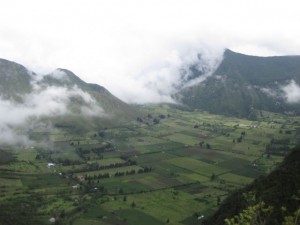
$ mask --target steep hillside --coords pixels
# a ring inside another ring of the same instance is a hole
[[[13,99],[17,101],[21,101],[21,95],[28,93],[32,90],[31,81],[31,77],[29,72],[26,68],[19,64],[2,59],[0,59],[0,96],[4,99]]]
[[[181,101],[192,108],[199,108],[210,112],[232,116],[251,118],[255,118],[255,110],[266,110],[276,112],[298,114],[300,113],[300,93],[294,93],[300,91],[299,85],[300,83],[300,56],[264,57],[250,56],[241,54],[226,50],[224,53],[224,59],[215,72],[203,82],[191,87],[183,89],[180,94]],[[291,94],[297,94],[296,98],[292,98]]]
[[[258,178],[252,183],[244,188],[237,191],[224,200],[217,212],[209,219],[205,221],[205,224],[211,224],[218,225],[225,224],[224,220],[227,218],[231,218],[245,210],[263,203],[266,205],[261,208],[259,206],[254,215],[260,215],[265,222],[261,224],[272,225],[279,225],[284,221],[284,217],[292,215],[297,210],[300,208],[300,152],[300,146],[297,146],[285,159],[277,169],[267,176]],[[269,212],[264,212],[267,207]]]
[[[44,76],[43,79],[38,82],[39,85],[45,86],[66,87],[71,89],[77,87],[84,92],[89,94],[92,98],[96,100],[96,104],[100,106],[104,111],[105,114],[116,117],[113,120],[123,120],[135,118],[137,113],[134,107],[125,103],[113,95],[106,89],[100,85],[96,84],[87,83],[83,81],[72,72],[68,70],[64,69],[58,69],[53,72]],[[71,103],[83,104],[83,102],[78,98],[73,98]]]
[[[136,118],[137,112],[134,106],[130,106],[114,96],[107,90],[103,87],[96,84],[90,84],[83,81],[69,70],[63,69],[57,69],[51,73],[44,75],[35,73],[16,63],[2,59],[0,59],[0,96],[1,112],[5,114],[11,113],[7,120],[3,120],[6,124],[4,130],[11,129],[12,126],[28,123],[28,121],[37,123],[42,122],[58,127],[68,127],[78,131],[78,130],[87,128],[88,129],[113,125]]]

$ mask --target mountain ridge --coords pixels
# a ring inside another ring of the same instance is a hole
[[[1,110],[5,112],[11,110],[15,111],[23,109],[27,112],[29,118],[36,118],[56,124],[62,127],[74,127],[74,124],[77,124],[79,129],[89,126],[91,128],[102,127],[111,124],[116,124],[135,119],[137,114],[137,110],[135,106],[129,105],[119,99],[113,95],[106,89],[102,85],[86,83],[71,71],[66,69],[59,68],[48,74],[37,74],[29,70],[20,64],[4,59],[0,59],[0,102],[3,107]],[[27,120],[25,117],[23,120]]]
[[[178,92],[171,96],[178,102],[192,109],[199,109],[212,113],[251,119],[255,119],[260,115],[259,111],[269,111],[273,112],[300,115],[300,56],[275,56],[267,57],[248,55],[239,53],[226,49],[224,52],[222,61],[214,71],[206,71],[205,62],[201,62],[201,55],[197,57],[204,67],[193,65],[189,66],[189,77],[182,77],[183,84],[178,87]],[[67,69],[59,68],[48,74],[41,75],[31,72],[21,65],[4,59],[0,59],[0,91],[2,98],[7,99],[11,98],[18,102],[22,101],[22,95],[29,93],[33,91],[32,82],[34,76],[36,80],[36,84],[45,86],[70,87],[77,86],[84,91],[89,93],[100,102],[111,112],[116,108],[128,108],[124,111],[129,112],[129,105],[114,96],[106,89],[101,85],[87,83],[82,80],[71,71]],[[202,81],[193,85],[184,86],[184,82],[188,84],[202,77]],[[10,77],[2,75],[9,72]],[[129,113],[124,113],[125,117]]]
[[[202,82],[190,87],[185,88],[179,92],[178,97],[182,103],[194,109],[201,109],[212,113],[255,119],[257,116],[257,110],[264,110],[274,112],[300,114],[300,86],[300,56],[279,56],[267,57],[251,56],[237,53],[228,49],[224,51],[223,60],[216,70]],[[296,88],[299,88],[297,95],[297,102],[292,103],[288,102],[290,93],[283,88],[294,82]]]

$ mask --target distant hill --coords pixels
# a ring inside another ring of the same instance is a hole
[[[65,69],[57,69],[49,74],[37,74],[27,69],[21,65],[4,59],[0,59],[0,100],[3,104],[2,105],[7,107],[11,104],[14,111],[19,110],[20,114],[28,113],[29,120],[35,120],[51,122],[52,126],[63,127],[70,127],[78,130],[83,128],[102,127],[109,125],[113,125],[136,118],[137,114],[137,109],[133,106],[125,103],[113,95],[103,87],[96,84],[90,84],[83,81],[72,72]]]
[[[210,219],[206,220],[204,224],[209,224],[220,225],[225,224],[224,221],[227,218],[231,218],[252,206],[256,205],[262,202],[267,206],[273,207],[267,215],[261,214],[262,220],[265,220],[265,225],[280,225],[284,221],[284,217],[293,215],[298,210],[300,210],[300,146],[298,146],[287,156],[278,168],[265,177],[261,177],[257,179],[252,183],[241,189],[231,194],[228,198],[223,201],[218,210]]]
[[[223,60],[215,72],[204,81],[196,85],[182,89],[177,97],[181,102],[194,109],[200,109],[214,113],[247,118],[255,118],[257,110],[265,110],[275,112],[294,114],[300,114],[300,91],[299,87],[300,81],[300,56],[289,56],[261,57],[245,55],[226,49],[224,53]],[[202,74],[197,74],[196,77]]]
[[[13,99],[17,101],[21,101],[21,96],[19,95],[23,95],[32,91],[32,87],[30,81],[31,81],[31,77],[28,70],[23,66],[19,64],[7,60],[1,59],[0,60],[0,96],[4,99]]]

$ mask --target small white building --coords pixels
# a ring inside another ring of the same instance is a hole
[[[55,167],[56,164],[52,163],[48,163],[47,166],[47,168],[51,168]]]

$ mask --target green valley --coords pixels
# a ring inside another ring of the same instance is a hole
[[[72,224],[76,225],[91,224],[126,224],[130,225],[141,224],[197,224],[214,213],[230,193],[250,183],[256,178],[271,172],[300,140],[300,117],[261,111],[256,121],[211,114],[199,110],[185,111],[174,105],[161,104],[163,105],[140,105],[137,119],[119,124],[82,132],[70,132],[70,127],[58,127],[48,130],[39,128],[30,130],[29,137],[40,145],[16,146],[1,146],[0,155],[0,191],[1,207],[0,220],[5,224]]]

